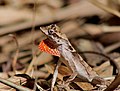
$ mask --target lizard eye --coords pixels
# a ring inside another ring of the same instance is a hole
[[[48,33],[51,34],[49,35],[54,34],[54,30],[50,29],[49,31],[48,29]]]

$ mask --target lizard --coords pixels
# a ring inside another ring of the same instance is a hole
[[[55,24],[51,24],[51,25],[43,27],[40,27],[40,28],[44,35],[45,34],[47,37],[48,38],[44,40],[45,44],[51,48],[53,52],[51,53],[54,55],[55,55],[54,51],[56,51],[57,55],[56,53],[56,56],[63,57],[67,62],[70,68],[72,69],[73,73],[67,81],[68,81],[68,82],[73,80],[76,76],[83,80],[84,81],[90,82],[95,85],[98,84],[104,84],[105,80],[103,78],[99,77],[97,73],[84,61],[82,57],[78,54],[69,41],[65,34],[61,33],[59,27]],[[41,48],[41,44],[40,42],[39,48]],[[53,46],[50,46],[51,45]]]

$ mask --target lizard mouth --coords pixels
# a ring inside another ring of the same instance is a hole
[[[46,27],[40,27],[40,30],[46,35],[48,35],[48,31]]]

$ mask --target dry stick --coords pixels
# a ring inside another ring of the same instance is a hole
[[[46,91],[48,90],[44,90],[41,86],[40,88],[40,84],[39,86],[37,83],[35,83],[37,87],[40,91]]]
[[[112,26],[103,25],[99,27],[102,27],[103,31],[103,32],[108,33],[113,32],[111,33],[116,32],[120,32],[120,26],[113,26]]]
[[[33,90],[36,91],[37,89],[37,85],[36,84],[38,79],[39,78],[35,76],[35,78]],[[35,66],[34,69],[37,70],[37,66]]]
[[[96,0],[87,0],[90,2],[100,8],[106,11],[119,17],[120,17],[120,13],[116,10],[109,7],[101,3]]]
[[[104,52],[108,53],[109,52],[120,47],[120,42],[118,42],[113,44],[109,46],[107,46],[104,50]]]
[[[55,84],[58,73],[58,69],[60,66],[62,62],[58,60],[58,62],[55,68],[52,80],[51,89],[51,91],[53,91],[54,85]]]
[[[19,50],[19,46],[16,36],[12,34],[9,34],[9,36],[11,36],[15,42],[16,43],[16,47],[17,47],[16,51],[12,64],[13,70],[16,75],[16,65],[18,56]]]
[[[113,81],[104,91],[112,91],[116,89],[120,84],[120,66],[118,64],[118,75],[116,75],[115,79]]]
[[[31,70],[35,61],[34,59],[36,59],[36,55],[34,47],[34,38],[35,28],[35,24],[36,10],[36,5],[35,5],[37,1],[37,0],[34,1],[33,15],[33,19],[31,32],[32,46],[32,55],[33,59],[28,67],[28,70],[27,68],[26,73],[29,73]]]
[[[104,91],[114,91],[120,84],[120,74],[118,74],[113,81]]]
[[[29,48],[30,45],[29,44],[33,41],[31,39],[31,35],[28,33],[24,34],[23,35],[23,36],[17,38],[19,44],[19,48],[26,47],[28,47],[26,45],[28,45]],[[8,53],[12,51],[15,51],[15,47],[13,43],[6,43],[8,44],[4,44],[3,48],[3,52],[4,51]],[[35,33],[35,37],[34,35],[35,39],[41,38],[40,37],[43,35],[37,31]],[[26,37],[27,37],[27,38],[26,39]],[[23,40],[24,40],[24,41],[23,42]]]
[[[16,84],[12,82],[7,80],[0,77],[0,82],[9,86],[18,90],[23,91],[33,91],[29,89],[19,85],[16,85]]]
[[[95,35],[106,33],[109,33],[120,32],[120,26],[113,26],[101,25],[89,24],[85,24],[82,28],[85,30],[87,30],[85,31],[94,36]]]
[[[37,0],[35,0],[34,3],[33,14],[33,16],[32,20],[33,18],[32,23],[31,35],[32,43],[32,55],[34,58],[35,54],[34,45],[34,40],[35,28],[35,24],[36,12],[36,8]]]
[[[37,58],[36,59],[36,55],[32,60],[27,69],[25,72],[26,74],[30,74],[29,73],[32,69],[33,65]]]
[[[111,64],[112,65],[116,68],[115,71],[117,69],[119,73],[120,71],[119,66],[114,60],[102,53],[91,51],[85,51],[81,52],[78,53],[84,53],[82,54],[87,53],[97,54],[105,57],[105,58],[109,59],[109,60]]]

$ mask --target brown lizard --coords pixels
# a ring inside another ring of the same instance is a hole
[[[52,25],[44,27],[40,27],[40,28],[42,31],[47,37],[47,42],[48,40],[53,47],[54,45],[53,49],[57,49],[60,53],[61,56],[66,60],[68,64],[71,68],[73,72],[73,73],[67,81],[68,81],[68,82],[72,80],[77,76],[84,81],[90,82],[94,84],[102,84],[104,83],[104,79],[103,79],[97,75],[97,74],[83,59],[76,51],[72,46],[65,34],[62,34],[60,31],[59,27],[54,24],[52,24]]]

